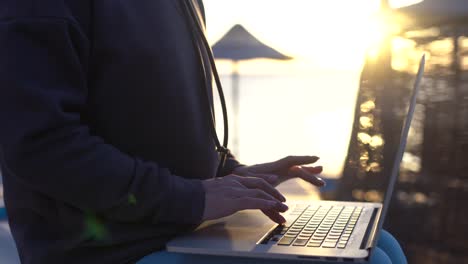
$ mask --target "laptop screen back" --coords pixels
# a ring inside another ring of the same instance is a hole
[[[395,184],[398,178],[400,168],[400,164],[402,160],[405,150],[412,119],[415,111],[416,105],[416,100],[419,89],[420,83],[423,76],[425,64],[425,55],[423,55],[420,61],[419,67],[414,83],[407,114],[403,125],[398,149],[396,153],[389,181],[383,202],[383,205],[379,219],[378,227],[377,232],[381,230],[385,219],[392,196]],[[378,232],[376,237],[378,239]],[[375,243],[377,239],[373,242]]]

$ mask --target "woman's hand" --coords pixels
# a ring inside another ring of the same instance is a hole
[[[205,208],[203,216],[203,220],[210,220],[228,216],[242,210],[251,209],[256,209],[260,210],[272,220],[277,223],[284,223],[285,219],[279,213],[284,212],[289,208],[282,202],[285,202],[285,197],[269,183],[262,178],[254,177],[247,177],[235,175],[228,175],[228,176],[205,180],[202,183],[205,190]]]
[[[301,166],[308,164],[315,163],[319,158],[315,156],[289,156],[277,161],[249,166],[242,166],[235,169],[234,174],[250,177],[255,177],[263,179],[276,186],[276,185],[289,179],[298,177],[314,185],[321,187],[325,185],[325,183],[320,177],[315,176],[323,171],[321,166],[312,167],[314,166]]]

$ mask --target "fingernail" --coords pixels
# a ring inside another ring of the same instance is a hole
[[[321,166],[318,166],[310,168],[312,169],[312,173],[314,173],[318,174],[322,172],[323,171],[323,167]]]
[[[316,162],[317,161],[321,158],[317,156],[313,156]]]
[[[282,202],[286,202],[286,199],[282,194],[281,197]]]
[[[321,185],[322,187],[326,186],[326,182],[321,178],[317,177],[317,178],[321,183]]]
[[[280,214],[279,218],[280,220],[280,224],[284,224],[286,221],[286,219],[282,216]]]
[[[279,211],[284,212],[288,210],[289,209],[287,205],[282,203],[277,203],[277,207]]]

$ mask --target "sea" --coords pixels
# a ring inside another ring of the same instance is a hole
[[[347,71],[311,71],[311,73],[296,75],[287,74],[261,75],[240,75],[239,86],[239,108],[238,115],[233,114],[232,75],[224,74],[221,78],[227,103],[230,128],[229,148],[243,164],[254,164],[273,161],[289,155],[313,155],[321,157],[317,164],[324,167],[323,175],[332,178],[337,178],[341,176],[348,148],[354,117],[354,112],[359,84],[359,74]],[[218,135],[222,136],[222,118],[219,103],[219,99],[215,99]],[[237,121],[237,129],[233,128]]]

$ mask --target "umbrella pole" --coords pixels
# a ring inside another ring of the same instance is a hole
[[[233,114],[234,116],[233,121],[233,146],[232,150],[234,154],[238,157],[239,157],[239,138],[238,140],[239,134],[239,81],[238,62],[237,60],[233,60],[232,65],[232,92]]]

